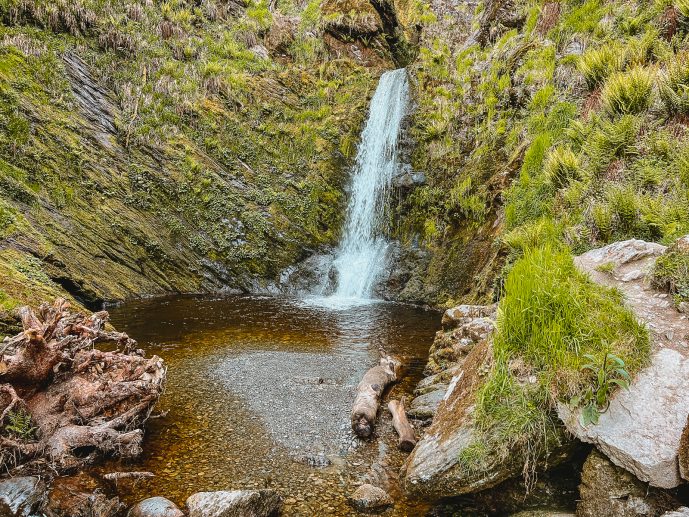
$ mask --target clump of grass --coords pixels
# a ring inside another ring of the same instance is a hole
[[[653,72],[647,68],[638,67],[626,72],[618,72],[610,76],[606,82],[601,93],[601,100],[604,110],[611,116],[631,114],[638,114],[648,109],[652,101],[653,85]]]
[[[651,279],[652,285],[657,288],[669,291],[674,297],[676,303],[685,302],[689,302],[689,246],[675,243],[661,256],[657,259],[652,272]]]
[[[622,358],[630,374],[637,371],[647,362],[650,352],[648,332],[625,307],[620,293],[593,283],[575,267],[570,253],[553,245],[544,245],[527,251],[513,266],[505,282],[505,295],[500,302],[497,328],[493,344],[494,366],[478,395],[476,421],[482,435],[480,439],[495,445],[498,454],[505,458],[513,454],[515,445],[532,452],[531,460],[548,453],[557,440],[559,425],[554,410],[557,401],[568,402],[573,397],[584,393],[593,383],[592,373],[581,366],[592,361],[602,363],[608,353]],[[525,379],[519,370],[526,370],[531,373]],[[522,365],[518,370],[513,366],[518,363]]]
[[[689,114],[689,53],[684,52],[679,54],[675,58],[660,75],[658,79],[658,85],[660,96],[664,103],[669,113],[686,115]]]
[[[577,67],[584,77],[590,89],[594,89],[605,81],[611,75],[621,70],[624,64],[623,53],[618,45],[612,44],[604,45],[599,48],[589,50],[579,57],[577,63]]]
[[[566,186],[573,180],[580,179],[581,175],[580,161],[571,149],[567,147],[558,147],[553,150],[549,154],[544,165],[544,172],[546,176],[553,184],[558,189]]]

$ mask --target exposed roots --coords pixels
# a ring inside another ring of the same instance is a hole
[[[53,305],[43,304],[36,313],[28,307],[19,310],[24,332],[4,341],[0,347],[0,443],[0,469],[4,471],[31,460],[44,459],[58,470],[75,469],[102,456],[135,457],[141,453],[142,429],[163,389],[166,371],[163,361],[155,356],[147,360],[134,341],[125,334],[103,330],[109,315],[104,310],[88,317],[79,313],[69,313],[66,300],[58,299]],[[7,420],[19,411],[25,414],[21,428],[8,429]],[[93,348],[96,343],[108,343],[114,351],[106,352]]]

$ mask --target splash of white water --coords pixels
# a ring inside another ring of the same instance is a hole
[[[347,212],[344,235],[333,264],[337,272],[337,289],[333,295],[334,299],[365,300],[370,299],[376,282],[385,268],[388,243],[382,232],[389,188],[392,178],[398,167],[397,154],[397,143],[400,131],[400,126],[408,104],[408,82],[405,68],[383,73],[371,103],[368,118],[358,149],[352,181],[351,195]]]

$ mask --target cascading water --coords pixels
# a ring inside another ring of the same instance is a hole
[[[332,297],[338,299],[370,299],[376,282],[385,267],[388,243],[382,232],[389,188],[392,178],[398,167],[397,154],[397,143],[400,131],[400,126],[408,104],[408,83],[405,68],[383,73],[371,103],[368,118],[358,149],[352,181],[351,196],[348,207],[344,235],[333,264],[337,272],[337,287]]]

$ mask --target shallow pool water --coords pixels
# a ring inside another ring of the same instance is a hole
[[[382,352],[400,355],[407,367],[403,380],[392,388],[390,397],[408,396],[420,378],[429,348],[440,319],[436,312],[391,303],[335,304],[320,301],[256,296],[199,297],[186,296],[130,302],[110,309],[112,323],[138,340],[147,353],[160,355],[169,366],[167,389],[157,409],[168,414],[149,422],[143,457],[132,464],[108,463],[101,470],[144,470],[154,472],[155,478],[118,486],[116,491],[128,504],[153,495],[164,495],[181,505],[187,497],[196,491],[271,487],[279,491],[285,499],[285,515],[353,515],[347,498],[361,482],[372,482],[389,490],[396,500],[395,508],[386,515],[419,515],[425,512],[425,505],[405,500],[395,478],[405,455],[395,448],[396,438],[387,409],[383,409],[376,435],[371,441],[358,441],[349,430],[349,415],[355,387],[366,370],[376,364]]]

